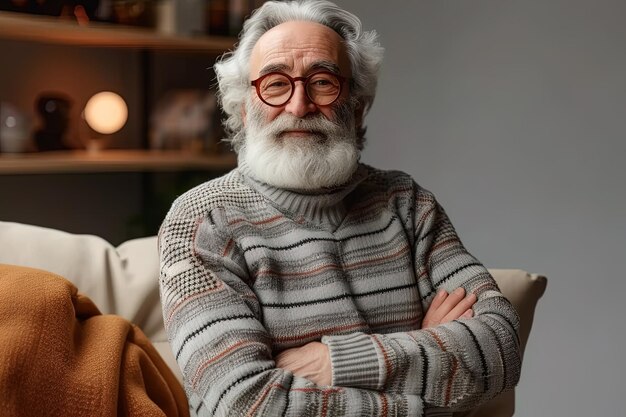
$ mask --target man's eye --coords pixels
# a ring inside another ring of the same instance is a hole
[[[266,88],[283,88],[287,86],[288,84],[287,82],[283,81],[275,81],[268,83],[266,86]]]
[[[263,88],[282,88],[286,87],[290,85],[288,81],[282,77],[270,77],[269,79],[265,80],[265,82],[263,86]]]

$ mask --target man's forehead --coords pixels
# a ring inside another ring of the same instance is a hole
[[[250,74],[253,78],[272,69],[278,69],[288,72],[308,71],[322,65],[328,67],[334,67],[344,75],[350,75],[350,65],[342,38],[334,31],[328,27],[318,23],[302,21],[291,21],[276,26],[268,31],[259,38],[253,49],[250,60]]]

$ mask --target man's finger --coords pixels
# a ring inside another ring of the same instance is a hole
[[[474,314],[473,309],[469,309],[465,311],[461,317],[464,318],[472,318]]]
[[[458,302],[454,308],[447,313],[444,317],[442,321],[447,322],[458,319],[469,309],[474,305],[477,300],[476,295],[471,292],[469,295]]]
[[[448,296],[448,292],[443,289],[442,289],[440,290],[439,290],[436,296],[433,300],[429,308],[429,311],[435,311],[441,306]]]
[[[445,317],[447,317],[452,310],[462,301],[465,295],[465,290],[463,287],[459,287],[449,294],[441,305],[434,312],[434,318],[441,322],[445,321]],[[466,307],[463,311],[465,311]]]

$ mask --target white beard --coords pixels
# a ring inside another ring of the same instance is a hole
[[[245,142],[239,151],[238,161],[246,165],[255,179],[278,188],[310,191],[337,186],[347,183],[357,169],[360,156],[357,139],[352,106],[345,104],[335,112],[336,122],[328,120],[320,114],[306,118],[298,118],[288,113],[283,113],[269,123],[264,123],[265,116],[259,106],[248,103],[246,122]],[[281,137],[281,132],[292,129],[309,130],[317,132],[305,137]]]

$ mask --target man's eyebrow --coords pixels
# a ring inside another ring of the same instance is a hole
[[[309,73],[315,72],[321,70],[328,71],[335,74],[340,74],[340,69],[338,65],[331,61],[316,61],[308,68],[306,72]],[[274,72],[288,72],[292,69],[289,65],[282,63],[276,63],[272,64],[268,64],[259,71],[259,76]]]
[[[277,63],[273,64],[269,64],[262,68],[259,72],[259,76],[262,76],[269,73],[276,72],[287,72],[290,68],[291,67],[286,64],[280,63]]]
[[[340,74],[340,69],[338,65],[333,62],[329,61],[317,61],[310,66],[307,72],[311,73],[315,71],[322,70],[328,71],[335,74]]]

